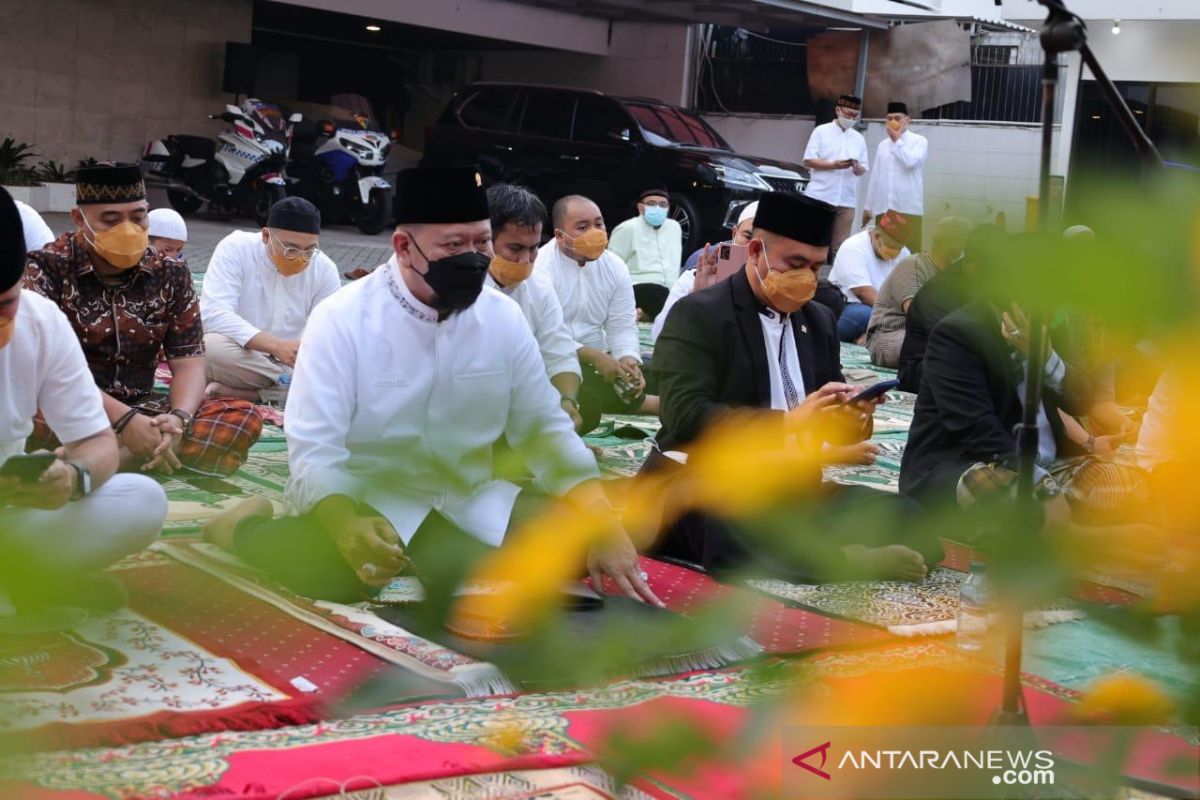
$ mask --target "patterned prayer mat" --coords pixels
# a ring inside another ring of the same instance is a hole
[[[613,778],[595,766],[579,766],[555,769],[527,770],[478,774],[328,795],[318,800],[478,800],[483,797],[507,800],[655,800],[676,797],[653,787],[642,788],[636,785],[618,786]],[[359,780],[349,785],[358,785],[367,781]]]
[[[843,699],[864,704],[857,715],[879,708],[879,681],[919,681],[926,695],[935,687],[956,687],[954,709],[921,707],[909,710],[923,720],[948,712],[983,724],[1001,696],[999,664],[969,657],[933,641],[822,655],[770,669],[704,672],[661,681],[628,681],[596,689],[527,695],[506,699],[430,702],[287,729],[230,733],[124,747],[10,757],[0,761],[0,790],[31,800],[51,800],[64,790],[76,798],[153,796],[254,798],[286,796],[291,800],[327,795],[341,786],[358,792],[375,786],[399,793],[405,784],[446,780],[453,786],[471,786],[467,776],[507,774],[582,766],[615,732],[641,733],[667,721],[681,722],[722,742],[761,735],[750,749],[691,761],[674,773],[654,772],[635,781],[635,787],[653,797],[716,799],[777,795],[781,755],[780,731],[784,724],[833,724]],[[1170,735],[1150,733],[1140,739],[1133,774],[1161,779],[1171,759],[1195,756],[1195,746]],[[1062,723],[1076,694],[1048,682],[1025,676],[1023,694],[1034,725]],[[1184,776],[1173,780],[1193,791],[1200,785],[1195,777]],[[806,692],[789,701],[785,693],[798,686]],[[376,793],[366,797],[410,797]],[[583,793],[567,797],[606,796]]]
[[[908,637],[950,634],[956,631],[961,587],[967,576],[964,572],[936,567],[923,581],[916,583],[904,581],[852,581],[812,585],[791,583],[780,580],[748,580],[751,587],[792,604],[844,619],[853,620],[882,628],[895,635]],[[1025,627],[1036,628],[1082,618],[1085,614],[1071,600],[1061,600],[1039,610],[1026,612]]]
[[[201,573],[150,550],[120,562],[110,570],[128,588],[130,607],[107,617],[87,619],[73,630],[5,638],[0,666],[0,726],[9,732],[3,742],[10,747],[41,749],[118,744],[216,731],[247,730],[320,720],[322,707],[338,700],[360,682],[376,675],[387,665]],[[405,699],[436,696],[425,687]]]

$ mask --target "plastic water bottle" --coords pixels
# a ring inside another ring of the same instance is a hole
[[[292,378],[292,368],[284,366],[281,370],[278,380],[279,386],[285,390],[289,388]]]
[[[988,617],[990,602],[990,589],[986,574],[986,565],[979,562],[971,562],[970,573],[960,590],[960,608],[958,613],[956,642],[959,649],[969,651],[978,651],[983,648],[988,630]]]

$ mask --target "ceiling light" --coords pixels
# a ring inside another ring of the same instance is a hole
[[[1121,21],[1119,19],[1115,19],[1111,30],[1113,35],[1119,35],[1121,31],[1120,26]]]
[[[381,27],[377,25],[372,24],[366,26],[366,30],[372,32],[377,32],[381,31]]]

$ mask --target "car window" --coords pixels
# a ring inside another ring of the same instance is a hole
[[[516,132],[519,118],[519,107],[520,93],[514,89],[505,87],[484,88],[475,94],[460,108],[459,116],[463,123],[469,127],[498,132]]]
[[[565,140],[570,138],[572,122],[575,112],[576,96],[568,92],[534,91],[529,94],[520,132],[527,135],[541,136]]]
[[[572,137],[575,141],[605,144],[616,144],[631,141],[633,123],[628,114],[624,112],[620,105],[602,96],[579,96]]]
[[[718,133],[698,117],[670,106],[635,103],[626,103],[625,107],[635,119],[651,141],[658,143],[664,141],[677,144],[691,145],[726,150],[730,150],[729,146]]]

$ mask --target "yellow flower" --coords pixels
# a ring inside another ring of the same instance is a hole
[[[1152,725],[1169,723],[1174,711],[1174,703],[1156,684],[1144,678],[1126,673],[1117,673],[1098,679],[1086,690],[1082,699],[1071,711],[1072,716],[1082,722],[1105,725]]]

